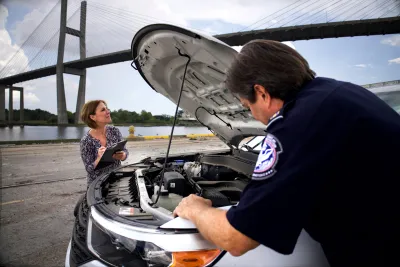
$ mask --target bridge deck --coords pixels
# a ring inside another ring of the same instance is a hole
[[[242,45],[254,39],[267,39],[281,41],[288,41],[318,39],[344,37],[380,35],[400,33],[400,17],[390,17],[392,18],[375,19],[328,23],[307,25],[269,29],[217,35],[215,37],[232,46]],[[132,60],[130,50],[125,50],[88,58],[83,60],[78,60],[64,63],[64,66],[69,68],[82,69],[127,61]],[[44,77],[56,74],[56,67],[55,65],[22,73],[0,79],[0,84],[5,85],[12,85],[17,83]]]

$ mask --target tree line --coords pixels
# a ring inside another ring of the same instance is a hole
[[[111,111],[112,120],[114,124],[129,124],[136,123],[143,124],[166,125],[172,124],[174,117],[170,115],[165,114],[159,115],[154,115],[150,112],[143,110],[139,113],[134,111],[130,111],[122,109],[118,109],[120,110]],[[32,109],[24,109],[24,122],[37,122],[43,124],[57,124],[57,115],[56,115],[44,110],[38,109],[30,110]],[[69,124],[74,124],[75,112],[67,111],[68,121]],[[15,121],[19,121],[20,117],[20,110],[14,110],[13,119]],[[183,111],[179,109],[178,114],[178,118],[182,118]],[[8,119],[9,112],[6,108],[6,122]]]

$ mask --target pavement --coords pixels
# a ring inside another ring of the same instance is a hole
[[[72,230],[74,218],[73,209],[80,195],[86,191],[86,174],[80,156],[78,143],[68,143],[66,144],[59,144],[4,146],[0,147],[0,266],[40,266],[45,267],[64,266],[65,256]],[[169,140],[154,140],[138,142],[128,142],[127,147],[131,155],[124,164],[130,164],[149,156],[165,156]],[[193,152],[202,152],[229,148],[217,138],[207,138],[202,140],[181,139],[172,141],[170,154]]]

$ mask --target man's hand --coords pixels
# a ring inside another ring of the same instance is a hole
[[[185,219],[192,220],[196,214],[200,214],[202,210],[207,209],[207,208],[212,206],[212,202],[209,200],[192,194],[187,197],[182,199],[182,200],[176,208],[173,213],[174,217],[178,216]]]
[[[242,255],[248,251],[257,247],[260,244],[241,233],[231,226],[226,217],[226,211],[212,207],[212,202],[209,200],[192,194],[182,200],[173,213],[173,215],[192,221],[196,226],[203,237],[217,246],[227,251],[234,256],[238,256]]]

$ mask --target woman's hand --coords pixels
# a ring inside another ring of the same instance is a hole
[[[106,150],[106,147],[102,146],[98,149],[98,159],[101,159],[102,156]]]
[[[102,146],[98,149],[98,153],[97,158],[94,163],[94,167],[95,169],[98,164],[102,156],[106,150],[106,147]]]
[[[113,158],[117,160],[121,160],[122,161],[126,159],[126,153],[123,151],[120,151],[116,152],[114,155],[113,153]]]

